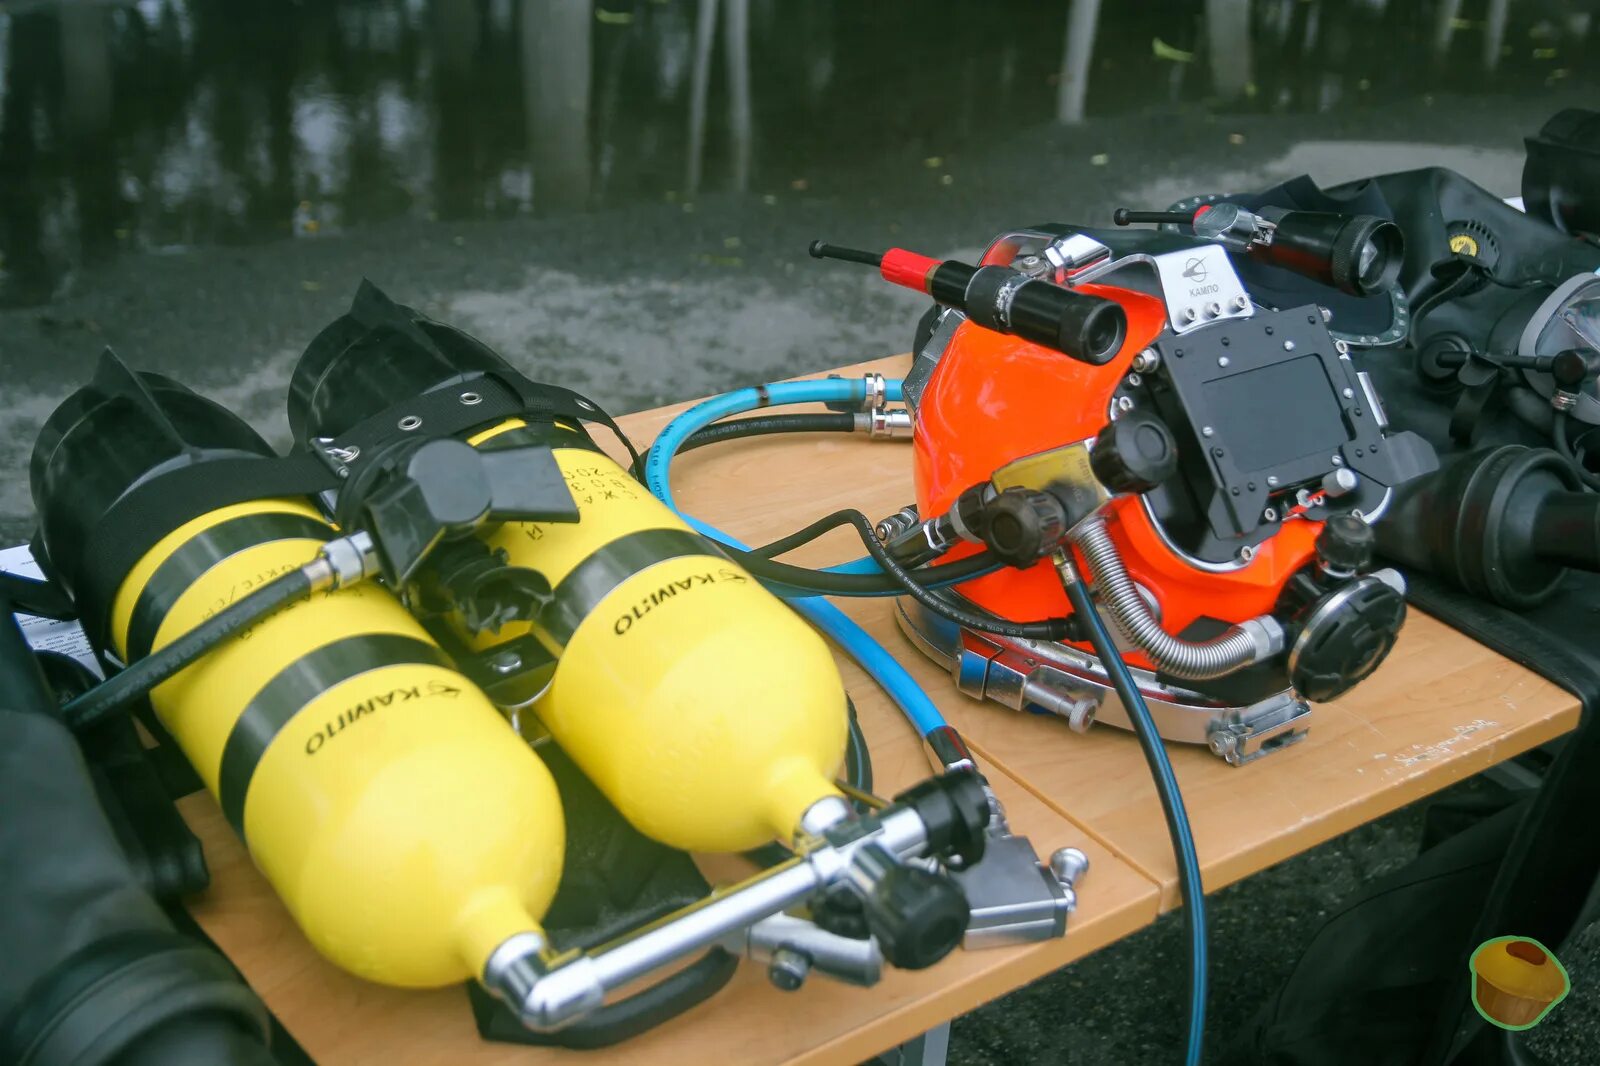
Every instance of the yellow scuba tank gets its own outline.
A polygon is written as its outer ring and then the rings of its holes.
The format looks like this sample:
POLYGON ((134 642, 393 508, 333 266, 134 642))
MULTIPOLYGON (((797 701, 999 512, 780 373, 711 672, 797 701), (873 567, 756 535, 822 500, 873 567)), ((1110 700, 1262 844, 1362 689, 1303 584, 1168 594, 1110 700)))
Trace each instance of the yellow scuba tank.
MULTIPOLYGON (((512 937, 534 933, 559 881, 565 840, 559 795, 548 771, 480 690, 455 671, 443 652, 392 593, 370 582, 312 596, 263 619, 154 690, 151 703, 313 945, 333 962, 369 980, 406 987, 440 986, 483 975, 492 952, 512 937)), ((263 499, 207 508, 182 492, 151 496, 165 475, 205 464, 243 480, 271 450, 247 425, 220 407, 159 375, 134 375, 107 353, 93 383, 69 397, 46 423, 33 453, 31 477, 48 564, 79 603, 87 629, 126 662, 150 654, 255 588, 309 561, 336 532, 305 499, 263 499), (107 575, 94 562, 108 512, 138 484, 144 528, 169 528, 124 573, 107 575)))
POLYGON ((516 622, 469 636, 472 647, 484 650, 531 631, 558 662, 533 710, 554 738, 621 812, 642 832, 674 847, 700 851, 742 850, 822 824, 846 810, 832 782, 846 745, 847 714, 842 682, 825 642, 798 616, 652 496, 592 442, 580 422, 602 416, 586 400, 526 380, 476 340, 393 303, 371 286, 363 284, 350 313, 329 326, 309 347, 291 378, 289 420, 297 439, 333 441, 381 413, 387 424, 440 429, 488 450, 542 442, 551 447, 581 512, 578 523, 507 522, 485 538, 512 565, 539 571, 553 587, 552 599, 532 623, 516 622), (519 398, 514 406, 493 402, 509 393, 519 398))

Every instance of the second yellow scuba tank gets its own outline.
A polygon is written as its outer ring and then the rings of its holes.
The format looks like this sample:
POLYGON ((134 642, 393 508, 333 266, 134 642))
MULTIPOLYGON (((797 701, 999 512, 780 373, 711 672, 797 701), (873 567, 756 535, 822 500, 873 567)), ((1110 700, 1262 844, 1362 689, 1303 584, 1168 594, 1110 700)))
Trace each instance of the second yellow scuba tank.
MULTIPOLYGON (((846 745, 847 714, 842 682, 825 642, 786 606, 662 504, 595 445, 581 424, 604 416, 581 397, 527 380, 479 342, 390 301, 364 284, 351 310, 313 341, 292 376, 288 419, 298 441, 357 464, 375 432, 441 434, 468 439, 482 451, 534 443, 550 445, 579 508, 577 523, 508 522, 482 537, 505 565, 539 571, 550 583, 551 595, 533 618, 474 628, 454 618, 464 643, 489 659, 529 632, 556 662, 532 709, 553 736, 621 812, 642 832, 676 848, 730 852, 821 827, 847 810, 832 782, 846 745)), ((513 670, 527 665, 503 651, 499 657, 513 670)))
MULTIPOLYGON (((556 786, 542 763, 391 593, 369 582, 294 602, 225 642, 152 692, 151 703, 308 937, 325 956, 359 976, 396 986, 436 987, 483 975, 493 951, 515 936, 540 933, 537 921, 554 895, 562 865, 564 828, 556 786)), ((269 498, 209 506, 205 487, 226 480, 247 484, 273 453, 239 418, 166 378, 131 373, 107 353, 92 384, 71 395, 48 420, 33 453, 31 476, 48 564, 80 606, 86 628, 106 649, 130 663, 149 655, 248 593, 310 561, 336 533, 306 498, 269 498), (120 515, 158 532, 121 574, 96 565, 120 515)))

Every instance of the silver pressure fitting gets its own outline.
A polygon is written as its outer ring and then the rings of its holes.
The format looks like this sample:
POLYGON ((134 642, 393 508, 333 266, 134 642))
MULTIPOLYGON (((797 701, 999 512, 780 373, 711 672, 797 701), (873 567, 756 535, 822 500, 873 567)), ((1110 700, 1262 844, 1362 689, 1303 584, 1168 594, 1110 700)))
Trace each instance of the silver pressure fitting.
POLYGON ((914 426, 912 414, 908 409, 877 407, 868 411, 859 412, 854 415, 856 433, 866 433, 871 439, 905 439, 911 437, 914 426))
POLYGON ((860 406, 861 412, 871 412, 885 406, 887 402, 887 383, 883 374, 875 372, 869 372, 863 376, 865 385, 864 396, 860 406))
POLYGON ((313 591, 329 591, 363 581, 380 573, 380 561, 372 538, 366 531, 357 531, 351 535, 326 542, 319 551, 318 556, 305 566, 305 571, 310 578, 313 591))

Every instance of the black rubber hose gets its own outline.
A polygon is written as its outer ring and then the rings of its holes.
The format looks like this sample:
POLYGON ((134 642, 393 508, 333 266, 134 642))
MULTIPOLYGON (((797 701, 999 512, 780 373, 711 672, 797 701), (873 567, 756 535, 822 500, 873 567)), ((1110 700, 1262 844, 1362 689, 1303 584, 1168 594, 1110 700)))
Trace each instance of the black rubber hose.
POLYGON ((878 538, 870 520, 859 511, 845 509, 830 515, 826 521, 842 516, 854 527, 868 552, 886 574, 896 579, 904 590, 926 608, 966 628, 1020 639, 1061 640, 1069 635, 1071 628, 1067 619, 1050 619, 1034 622, 1013 622, 975 613, 953 606, 923 586, 888 550, 878 538))
MULTIPOLYGON (((796 414, 774 414, 713 423, 692 433, 678 449, 678 454, 716 443, 753 436, 780 434, 823 432, 856 432, 855 416, 847 413, 801 413, 796 414)), ((635 478, 642 478, 642 462, 635 467, 635 478)))
POLYGON ((1600 476, 1587 468, 1573 447, 1569 435, 1570 412, 1557 412, 1554 422, 1553 434, 1556 450, 1567 462, 1585 486, 1600 491, 1600 476))
POLYGON ((752 553, 768 559, 784 554, 817 539, 831 530, 850 523, 848 514, 842 510, 824 517, 791 534, 762 546, 752 549, 752 553))
POLYGON ((134 663, 102 684, 66 704, 61 711, 62 720, 75 732, 79 732, 118 712, 197 660, 221 642, 312 591, 312 578, 303 567, 275 579, 196 626, 156 652, 134 663))
MULTIPOLYGON (((890 573, 874 574, 852 574, 810 569, 770 560, 755 552, 743 551, 723 545, 723 551, 759 579, 825 595, 848 596, 877 596, 895 594, 905 591, 902 582, 890 573)), ((956 584, 996 569, 1000 564, 989 552, 985 551, 948 564, 924 566, 904 571, 917 586, 956 584)))
POLYGON ((870 793, 875 785, 870 752, 853 703, 847 696, 848 724, 845 770, 847 783, 859 791, 870 793))
POLYGON ((702 428, 690 435, 678 449, 680 453, 723 441, 759 435, 818 432, 854 432, 857 426, 853 414, 832 412, 764 415, 745 419, 717 422, 702 428))

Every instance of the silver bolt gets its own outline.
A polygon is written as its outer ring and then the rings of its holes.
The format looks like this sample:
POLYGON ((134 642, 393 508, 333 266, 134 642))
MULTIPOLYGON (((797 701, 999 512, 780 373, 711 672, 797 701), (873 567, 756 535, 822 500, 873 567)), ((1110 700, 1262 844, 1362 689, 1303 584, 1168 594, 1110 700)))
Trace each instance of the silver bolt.
POLYGON ((1218 358, 1218 366, 1226 369, 1230 364, 1230 359, 1226 355, 1218 358))
POLYGON ((1117 404, 1118 409, 1124 412, 1132 410, 1134 406, 1134 400, 1130 397, 1125 395, 1118 397, 1117 404))
POLYGON ((1256 554, 1256 548, 1253 546, 1246 546, 1241 548, 1238 554, 1239 560, 1243 563, 1248 563, 1252 561, 1256 554))
POLYGON ((1132 362, 1132 369, 1140 373, 1150 373, 1160 366, 1160 356, 1154 349, 1146 348, 1135 356, 1132 362))
POLYGON ((1280 479, 1275 475, 1269 475, 1266 479, 1266 483, 1270 486, 1277 486, 1280 479))
POLYGON ((1051 872, 1057 881, 1066 886, 1073 886, 1087 874, 1090 864, 1085 852, 1073 847, 1062 847, 1051 854, 1049 862, 1051 872))
POLYGON ((403 431, 413 431, 421 427, 423 421, 415 415, 406 415, 399 419, 396 427, 403 431))
POLYGON ((1347 399, 1352 399, 1354 396, 1354 390, 1348 386, 1342 389, 1342 396, 1347 399))
POLYGON ((1142 376, 1137 372, 1128 374, 1125 380, 1126 384, 1131 387, 1139 387, 1142 383, 1142 376))
POLYGON ((1210 301, 1205 306, 1205 313, 1207 317, 1214 318, 1219 317, 1222 313, 1222 307, 1220 303, 1216 301, 1210 301))
POLYGON ((1238 745, 1237 737, 1229 731, 1219 731, 1212 733, 1208 741, 1209 746, 1213 753, 1221 757, 1225 757, 1234 752, 1238 745))
POLYGON ((1335 345, 1336 351, 1341 355, 1346 355, 1349 351, 1349 344, 1343 340, 1336 340, 1335 345))
POLYGON ((1323 306, 1318 308, 1322 318, 1325 323, 1331 321, 1332 316, 1332 312, 1330 308, 1323 306))
POLYGON ((1248 295, 1242 293, 1234 297, 1232 304, 1235 310, 1241 311, 1248 310, 1251 305, 1250 299, 1248 295))
POLYGON ((1294 342, 1291 340, 1286 340, 1282 342, 1284 351, 1293 351, 1296 347, 1294 342))
POLYGON ((1097 711, 1095 704, 1086 698, 1075 702, 1066 716, 1068 726, 1073 731, 1081 734, 1086 732, 1095 723, 1097 711))
POLYGON ((768 977, 772 984, 780 990, 788 992, 796 991, 802 987, 811 969, 811 961, 809 957, 791 948, 781 946, 773 953, 768 965, 768 977))
POLYGON ((1342 456, 1335 453, 1331 458, 1332 465, 1336 466, 1336 467, 1344 465, 1344 460, 1342 456))
POLYGON ((1202 429, 1202 436, 1208 438, 1214 436, 1214 428, 1210 426, 1204 426, 1202 429))
POLYGON ((1263 513, 1263 520, 1267 522, 1273 522, 1277 520, 1278 516, 1277 511, 1271 507, 1267 507, 1263 513))
POLYGON ((521 669, 524 661, 516 651, 508 650, 497 654, 490 659, 488 663, 491 670, 498 675, 505 676, 512 674, 521 669))
POLYGON ((458 398, 463 405, 470 406, 476 405, 482 402, 482 396, 475 392, 467 391, 461 393, 458 398))
POLYGON ((1199 316, 1194 307, 1187 307, 1182 310, 1180 316, 1181 320, 1186 324, 1195 322, 1199 316))

